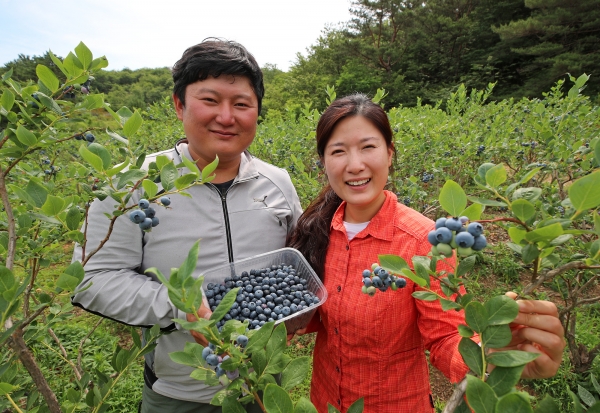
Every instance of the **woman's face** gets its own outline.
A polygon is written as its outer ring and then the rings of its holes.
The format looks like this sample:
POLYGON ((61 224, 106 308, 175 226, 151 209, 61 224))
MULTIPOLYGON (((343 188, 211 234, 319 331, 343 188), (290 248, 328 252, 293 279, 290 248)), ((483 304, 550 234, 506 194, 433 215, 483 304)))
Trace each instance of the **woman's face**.
POLYGON ((385 199, 383 190, 387 181, 389 168, 392 162, 393 149, 388 147, 382 134, 368 119, 359 115, 341 120, 336 126, 325 148, 324 155, 324 166, 331 187, 341 199, 347 202, 344 220, 353 223, 360 223, 369 221, 380 209, 385 199))

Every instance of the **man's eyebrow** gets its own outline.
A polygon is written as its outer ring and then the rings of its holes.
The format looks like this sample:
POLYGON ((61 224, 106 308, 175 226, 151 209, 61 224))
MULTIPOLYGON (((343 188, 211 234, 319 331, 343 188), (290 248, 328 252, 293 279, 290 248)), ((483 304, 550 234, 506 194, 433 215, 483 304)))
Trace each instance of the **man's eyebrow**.
MULTIPOLYGON (((205 87, 203 87, 199 89, 198 88, 197 93, 210 93, 218 96, 222 95, 217 90, 205 87)), ((233 96, 235 98, 237 98, 252 99, 252 95, 248 93, 240 93, 233 96)))

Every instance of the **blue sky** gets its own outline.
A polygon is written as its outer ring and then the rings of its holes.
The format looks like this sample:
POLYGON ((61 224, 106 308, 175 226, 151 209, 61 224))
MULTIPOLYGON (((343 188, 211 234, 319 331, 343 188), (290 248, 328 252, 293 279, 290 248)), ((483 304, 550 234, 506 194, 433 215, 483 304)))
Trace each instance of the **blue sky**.
POLYGON ((64 58, 81 40, 91 49, 95 57, 105 55, 109 61, 108 69, 170 67, 181 55, 185 49, 207 37, 221 37, 243 43, 262 66, 269 62, 286 71, 299 53, 306 54, 306 48, 315 43, 324 28, 350 19, 350 0, 171 0, 167 1, 111 0, 0 0, 0 66, 17 58, 19 54, 42 56, 48 49, 64 58))

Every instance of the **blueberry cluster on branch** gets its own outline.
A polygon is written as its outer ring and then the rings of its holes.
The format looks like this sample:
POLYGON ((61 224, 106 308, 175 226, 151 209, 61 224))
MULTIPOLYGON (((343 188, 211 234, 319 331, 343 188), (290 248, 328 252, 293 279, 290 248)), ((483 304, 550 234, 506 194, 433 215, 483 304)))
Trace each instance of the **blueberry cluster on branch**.
MULTIPOLYGON (((145 199, 141 199, 138 204, 140 209, 132 211, 129 215, 130 220, 134 223, 138 224, 141 229, 145 231, 149 230, 153 227, 159 226, 159 219, 156 215, 156 212, 154 208, 150 207, 150 202, 145 199)), ((159 199, 161 204, 166 207, 170 205, 171 201, 168 196, 164 196, 159 199)))
POLYGON ((365 269, 362 274, 363 278, 363 283, 362 292, 371 296, 375 295, 378 289, 379 291, 384 292, 390 289, 394 291, 400 288, 404 288, 407 284, 405 279, 389 273, 388 271, 382 268, 376 263, 372 264, 371 269, 365 269))
POLYGON ((469 222, 469 217, 464 216, 460 217, 440 218, 435 222, 435 229, 429 232, 427 238, 432 247, 431 251, 433 256, 438 256, 451 257, 455 248, 459 256, 463 257, 467 257, 471 255, 476 251, 480 251, 487 246, 487 242, 486 238, 483 234, 483 226, 478 222, 469 222))

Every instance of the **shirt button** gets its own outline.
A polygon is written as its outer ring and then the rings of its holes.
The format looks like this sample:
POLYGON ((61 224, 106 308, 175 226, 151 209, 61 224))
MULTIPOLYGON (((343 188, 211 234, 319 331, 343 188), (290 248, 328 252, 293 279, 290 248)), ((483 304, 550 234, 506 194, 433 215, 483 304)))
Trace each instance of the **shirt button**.
POLYGON ((339 399, 337 401, 339 406, 340 404, 341 406, 341 400, 339 399))
POLYGON ((338 372, 340 372, 339 366, 336 366, 336 372, 340 373, 338 372))
POLYGON ((335 334, 338 334, 338 330, 339 329, 335 328, 334 329, 335 334))
POLYGON ((349 250, 349 245, 346 245, 346 250, 349 250))
POLYGON ((337 286, 337 291, 340 292, 341 292, 341 286, 337 286))

